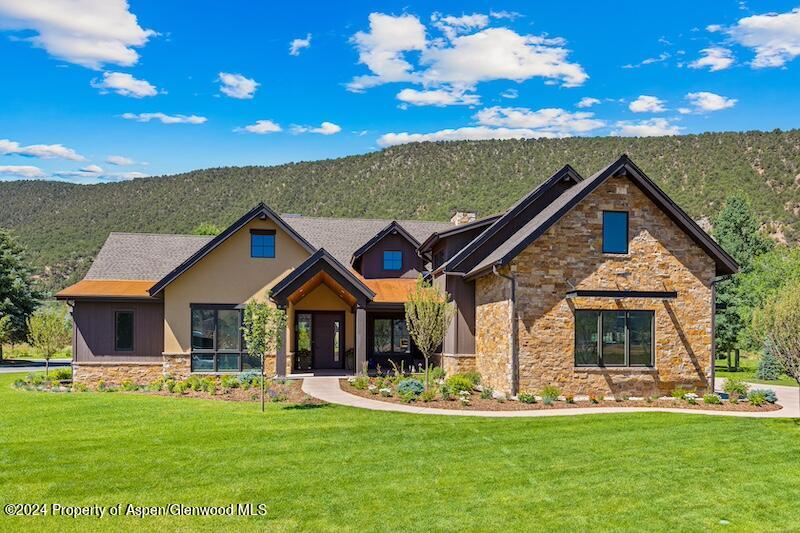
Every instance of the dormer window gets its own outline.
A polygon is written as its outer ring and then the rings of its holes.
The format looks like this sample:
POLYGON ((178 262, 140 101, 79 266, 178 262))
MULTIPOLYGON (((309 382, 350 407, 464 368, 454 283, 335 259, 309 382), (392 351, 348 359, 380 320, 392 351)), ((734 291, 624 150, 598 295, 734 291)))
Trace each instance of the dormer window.
POLYGON ((389 271, 398 271, 402 269, 402 251, 387 250, 383 252, 383 269, 389 271))
POLYGON ((251 230, 251 258, 275 258, 275 230, 251 230))
POLYGON ((628 212, 620 211, 603 211, 603 226, 602 249, 603 253, 620 254, 627 254, 629 250, 628 247, 628 212))

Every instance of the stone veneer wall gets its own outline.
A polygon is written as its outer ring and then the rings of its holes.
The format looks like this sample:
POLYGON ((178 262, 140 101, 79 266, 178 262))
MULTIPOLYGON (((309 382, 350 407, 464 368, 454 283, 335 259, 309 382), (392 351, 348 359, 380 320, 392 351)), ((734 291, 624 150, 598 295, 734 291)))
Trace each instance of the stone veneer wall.
MULTIPOLYGON (((476 319, 475 348, 475 369, 481 374, 482 383, 494 389, 506 391, 510 390, 511 368, 511 324, 510 281, 492 274, 477 279, 475 289, 476 319)), ((508 275, 507 268, 500 272, 508 275)))
POLYGON ((476 371, 476 358, 474 354, 439 354, 435 361, 432 362, 442 367, 448 376, 458 373, 463 373, 476 371))
POLYGON ((162 374, 162 366, 161 362, 129 363, 119 362, 121 363, 73 363, 73 380, 94 388, 102 381, 109 385, 119 385, 124 381, 129 380, 134 383, 142 385, 147 384, 159 378, 162 374))
MULTIPOLYGON (((520 375, 520 390, 536 392, 546 385, 556 385, 566 394, 628 395, 635 396, 666 394, 678 386, 705 390, 709 385, 712 338, 711 284, 715 274, 714 262, 627 178, 610 178, 512 261, 518 281, 517 293, 520 375), (587 369, 574 367, 574 309, 606 309, 653 310, 655 314, 655 366, 651 369, 587 369), (629 211, 629 255, 602 254, 602 210, 629 211), (584 298, 568 301, 563 297, 572 287, 582 289, 677 291, 679 297, 675 300, 584 298)), ((503 292, 498 287, 503 280, 489 274, 476 281, 477 324, 476 339, 477 366, 487 383, 504 391, 510 389, 510 378, 503 380, 508 350, 504 344, 508 328, 503 292)))

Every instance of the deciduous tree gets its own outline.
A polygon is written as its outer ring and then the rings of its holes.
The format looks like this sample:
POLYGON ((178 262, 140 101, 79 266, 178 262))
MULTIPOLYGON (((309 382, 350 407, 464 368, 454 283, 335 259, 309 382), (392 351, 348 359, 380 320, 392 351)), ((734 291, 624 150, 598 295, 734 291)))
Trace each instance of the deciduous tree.
POLYGON ((46 361, 46 376, 49 372, 49 362, 53 354, 68 344, 71 338, 71 332, 70 323, 64 310, 60 308, 42 308, 29 317, 27 322, 29 334, 29 341, 33 347, 40 350, 46 361))
POLYGON ((448 294, 424 279, 420 276, 405 305, 406 324, 411 337, 425 359, 425 389, 429 388, 429 363, 431 355, 442 343, 450 323, 455 313, 455 309, 448 294))
MULTIPOLYGON (((30 272, 26 265, 23 257, 24 251, 13 236, 8 231, 0 230, 0 316, 8 318, 6 342, 23 342, 27 337, 27 320, 39 304, 40 294, 33 287, 30 272)), ((0 346, 0 357, 3 350, 0 346)))
POLYGON ((773 353, 783 366, 784 373, 795 379, 800 386, 800 282, 795 282, 784 289, 768 304, 763 315, 767 340, 773 353))
POLYGON ((262 371, 261 382, 261 408, 264 412, 265 376, 265 359, 267 355, 276 354, 281 345, 282 332, 286 326, 286 314, 284 310, 278 309, 266 302, 260 302, 255 299, 247 303, 244 311, 243 334, 248 353, 260 359, 262 371))

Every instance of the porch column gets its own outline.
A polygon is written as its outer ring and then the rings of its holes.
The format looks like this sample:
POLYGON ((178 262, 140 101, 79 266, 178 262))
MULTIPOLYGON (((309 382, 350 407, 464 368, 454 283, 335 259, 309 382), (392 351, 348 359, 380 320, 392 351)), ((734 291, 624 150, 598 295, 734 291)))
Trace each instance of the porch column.
POLYGON ((287 326, 281 329, 279 346, 276 353, 276 373, 278 377, 286 377, 286 365, 287 343, 287 326))
POLYGON ((356 337, 355 340, 355 372, 360 374, 366 362, 366 313, 365 309, 361 307, 357 307, 355 314, 356 321, 355 326, 356 337))

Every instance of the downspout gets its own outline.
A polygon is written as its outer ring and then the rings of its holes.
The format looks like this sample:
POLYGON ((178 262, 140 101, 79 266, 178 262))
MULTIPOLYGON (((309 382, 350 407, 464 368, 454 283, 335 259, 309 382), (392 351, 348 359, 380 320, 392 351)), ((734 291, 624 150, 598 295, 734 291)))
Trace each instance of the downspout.
POLYGON ((518 393, 518 373, 519 364, 518 360, 517 337, 518 330, 517 317, 516 292, 516 279, 513 275, 509 276, 501 274, 497 269, 497 265, 493 265, 492 272, 497 276, 509 280, 511 289, 511 330, 510 341, 511 363, 511 396, 516 396, 518 393))

